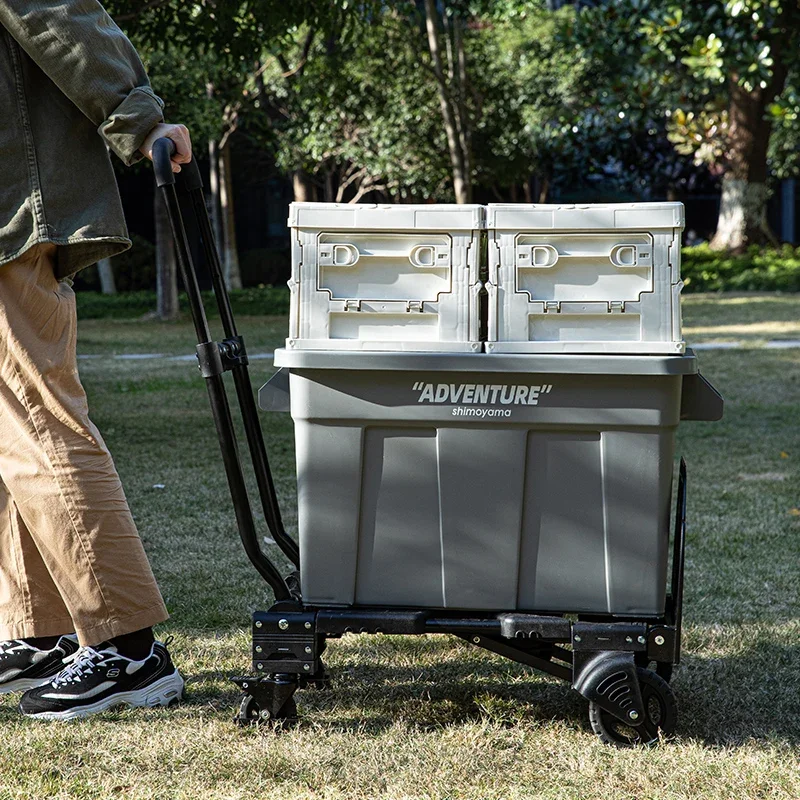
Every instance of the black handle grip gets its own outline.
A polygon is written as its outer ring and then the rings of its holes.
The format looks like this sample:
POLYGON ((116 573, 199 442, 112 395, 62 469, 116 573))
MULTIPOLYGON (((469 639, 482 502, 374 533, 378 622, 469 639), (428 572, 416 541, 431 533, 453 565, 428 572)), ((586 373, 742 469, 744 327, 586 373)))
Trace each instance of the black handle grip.
POLYGON ((188 193, 204 187, 197 163, 193 155, 191 162, 181 165, 181 172, 176 175, 172 170, 171 158, 175 151, 175 144, 170 138, 160 138, 153 144, 153 159, 156 182, 158 187, 175 184, 181 192, 188 193))
POLYGON ((175 150, 175 144, 170 138, 159 138, 154 143, 152 149, 152 158, 154 166, 155 180, 158 187, 175 184, 175 175, 172 170, 171 158, 175 150))

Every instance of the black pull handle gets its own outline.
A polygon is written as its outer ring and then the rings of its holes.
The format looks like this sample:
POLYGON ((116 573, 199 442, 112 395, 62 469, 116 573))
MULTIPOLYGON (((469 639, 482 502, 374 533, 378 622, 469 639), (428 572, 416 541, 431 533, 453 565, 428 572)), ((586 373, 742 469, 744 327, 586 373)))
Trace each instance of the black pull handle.
POLYGON ((203 188, 203 183, 195 157, 188 163, 181 165, 181 171, 177 175, 172 170, 171 158, 175 152, 175 144, 170 138, 160 138, 153 144, 153 160, 156 183, 158 187, 175 184, 180 191, 186 193, 203 188))
POLYGON ((175 151, 175 144, 170 138, 159 138, 154 143, 152 149, 152 155, 156 184, 160 188, 169 185, 175 185, 175 175, 172 170, 172 165, 171 158, 175 151))

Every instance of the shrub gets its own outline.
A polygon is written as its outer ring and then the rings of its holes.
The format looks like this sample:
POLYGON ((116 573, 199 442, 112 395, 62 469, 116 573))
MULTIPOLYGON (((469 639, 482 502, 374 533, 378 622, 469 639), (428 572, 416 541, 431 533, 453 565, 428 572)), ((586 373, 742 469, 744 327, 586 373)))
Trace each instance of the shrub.
MULTIPOLYGON (((114 295, 103 295, 97 292, 87 291, 77 291, 77 307, 79 319, 123 319, 137 318, 153 312, 156 307, 156 293, 152 291, 127 292, 114 295)), ((264 286, 231 291, 230 296, 233 310, 236 315, 271 316, 288 314, 290 297, 289 289, 285 286, 277 287, 264 286)), ((212 292, 202 292, 203 300, 207 313, 211 317, 216 316, 216 303, 212 292)), ((181 312, 188 313, 189 307, 186 295, 182 293, 179 299, 181 312)))
POLYGON ((681 270, 686 292, 721 291, 778 291, 795 292, 800 291, 800 249, 787 244, 779 249, 761 249, 753 246, 745 254, 735 255, 712 250, 705 244, 683 249, 681 270))

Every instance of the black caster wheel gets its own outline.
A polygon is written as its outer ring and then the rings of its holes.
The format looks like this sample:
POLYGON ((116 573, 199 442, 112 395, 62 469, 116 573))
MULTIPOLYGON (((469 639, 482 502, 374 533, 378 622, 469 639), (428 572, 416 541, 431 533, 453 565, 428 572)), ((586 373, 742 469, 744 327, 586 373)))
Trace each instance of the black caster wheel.
POLYGON ((604 743, 619 747, 629 747, 638 745, 651 746, 657 743, 662 738, 669 737, 674 731, 677 719, 677 705, 673 691, 667 682, 654 671, 640 667, 637 671, 645 712, 645 718, 641 725, 635 727, 627 724, 592 702, 589 708, 589 718, 592 729, 604 743))
POLYGON ((259 724, 285 725, 297 720, 297 708, 294 698, 288 699, 277 715, 271 715, 269 711, 261 709, 255 699, 251 695, 245 694, 241 698, 239 710, 234 718, 234 722, 241 727, 259 724))
POLYGON ((669 662, 651 662, 645 653, 635 653, 635 662, 638 668, 648 668, 651 663, 655 664, 655 672, 664 680, 668 683, 670 682, 673 674, 673 664, 669 662))
POLYGON ((662 679, 668 683, 670 683, 673 675, 673 664, 669 662, 656 662, 656 672, 662 679))

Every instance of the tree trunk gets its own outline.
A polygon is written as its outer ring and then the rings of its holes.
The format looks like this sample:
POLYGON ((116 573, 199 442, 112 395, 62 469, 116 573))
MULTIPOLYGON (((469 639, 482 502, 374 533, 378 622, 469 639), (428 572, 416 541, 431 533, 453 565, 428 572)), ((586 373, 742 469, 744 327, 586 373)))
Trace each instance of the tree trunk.
MULTIPOLYGON (((220 207, 219 162, 219 149, 217 140, 212 136, 208 142, 209 166, 209 208, 212 230, 217 248, 222 241, 222 229, 220 207)), ((209 82, 206 86, 207 96, 210 101, 214 99, 214 85, 209 82)))
POLYGON ((335 200, 334 181, 333 166, 325 172, 324 201, 327 202, 334 202, 335 200))
POLYGON ((313 186, 309 175, 303 169, 293 171, 292 175, 294 202, 308 202, 313 200, 313 186))
MULTIPOLYGON (((470 203, 472 199, 471 166, 469 123, 465 116, 463 103, 459 104, 455 101, 443 67, 439 39, 439 16, 436 6, 436 0, 425 0, 426 27, 429 50, 434 74, 436 79, 441 111, 445 128, 453 176, 455 198, 457 203, 470 203)), ((461 80, 465 75, 463 44, 460 37, 456 42, 458 66, 457 70, 451 65, 450 73, 461 80)))
POLYGON ((732 79, 730 90, 729 117, 729 152, 727 168, 722 181, 722 192, 717 230, 710 243, 711 249, 741 252, 750 245, 774 243, 775 239, 768 225, 766 211, 768 196, 767 183, 767 152, 772 123, 765 116, 765 93, 760 89, 749 93, 732 79))
POLYGON ((546 175, 541 178, 538 189, 538 204, 545 204, 547 203, 550 185, 549 177, 550 176, 546 175))
MULTIPOLYGON (((739 76, 733 73, 729 80, 729 111, 728 156, 722 184, 722 193, 717 230, 709 245, 713 249, 741 252, 751 245, 776 244, 777 240, 769 227, 766 215, 768 195, 766 182, 768 174, 767 158, 772 124, 766 113, 767 106, 784 91, 788 69, 785 61, 786 35, 785 29, 771 44, 770 53, 773 59, 772 78, 765 88, 758 87, 750 91, 739 84, 739 76)), ((786 2, 783 14, 796 13, 789 11, 791 4, 786 2)), ((782 21, 788 23, 788 17, 782 21)))
POLYGON ((222 241, 222 230, 220 206, 219 158, 218 144, 216 140, 212 138, 208 142, 209 162, 209 208, 212 226, 212 231, 214 236, 215 242, 218 247, 222 241))
POLYGON ((230 145, 228 141, 220 150, 219 166, 220 176, 220 202, 222 214, 223 252, 223 263, 225 283, 228 289, 238 289, 242 288, 235 229, 235 218, 233 200, 230 151, 230 145))
POLYGON ((525 202, 529 204, 533 203, 533 185, 534 179, 532 175, 530 178, 526 180, 523 184, 523 191, 525 199, 525 202))
POLYGON ((734 177, 731 173, 727 173, 723 176, 720 208, 717 229, 710 243, 710 247, 715 250, 729 250, 737 253, 746 250, 749 245, 776 244, 777 241, 769 226, 766 213, 769 194, 765 181, 754 182, 734 177))
POLYGON ((105 258, 98 261, 97 266, 101 289, 102 294, 107 295, 113 295, 117 293, 112 265, 110 258, 105 258))
POLYGON ((155 191, 154 211, 156 242, 157 303, 157 317, 163 321, 170 321, 177 318, 179 309, 178 304, 177 275, 176 260, 172 235, 161 191, 155 191))

